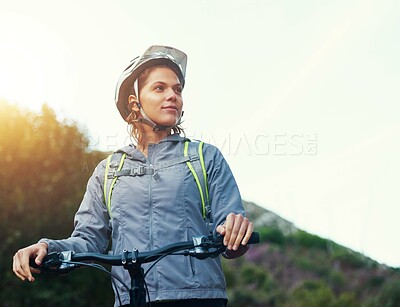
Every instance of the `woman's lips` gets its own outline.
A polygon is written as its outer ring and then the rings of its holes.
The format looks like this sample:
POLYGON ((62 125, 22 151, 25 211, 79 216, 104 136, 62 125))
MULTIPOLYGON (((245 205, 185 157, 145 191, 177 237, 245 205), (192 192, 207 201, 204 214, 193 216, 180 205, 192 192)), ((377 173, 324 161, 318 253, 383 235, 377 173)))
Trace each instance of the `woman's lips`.
POLYGON ((168 111, 176 111, 177 113, 178 109, 176 106, 166 106, 161 108, 168 111))

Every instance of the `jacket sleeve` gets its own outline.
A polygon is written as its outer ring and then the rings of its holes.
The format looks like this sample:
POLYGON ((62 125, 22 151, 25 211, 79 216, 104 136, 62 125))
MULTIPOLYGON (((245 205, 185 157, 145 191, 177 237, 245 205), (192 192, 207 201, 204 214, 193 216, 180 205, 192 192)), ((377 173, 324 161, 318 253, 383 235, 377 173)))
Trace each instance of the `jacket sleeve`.
POLYGON ((229 213, 241 214, 245 217, 245 212, 239 190, 236 181, 228 164, 219 149, 212 145, 208 144, 204 146, 204 156, 207 172, 207 177, 209 192, 209 197, 211 208, 211 212, 213 219, 214 228, 223 223, 229 213))
POLYGON ((103 186, 105 167, 105 161, 102 161, 96 168, 88 182, 86 192, 74 219, 74 230, 69 238, 60 240, 53 240, 45 238, 38 241, 48 243, 48 252, 59 251, 67 251, 71 250, 77 252, 98 252, 103 253, 107 250, 111 229, 109 223, 109 215, 104 201, 103 186))

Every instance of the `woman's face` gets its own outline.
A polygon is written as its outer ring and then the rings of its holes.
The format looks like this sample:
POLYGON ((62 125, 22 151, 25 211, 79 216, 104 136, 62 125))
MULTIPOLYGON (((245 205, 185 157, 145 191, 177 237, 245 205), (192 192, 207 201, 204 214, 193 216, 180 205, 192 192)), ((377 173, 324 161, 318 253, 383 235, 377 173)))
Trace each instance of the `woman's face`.
POLYGON ((140 90, 139 99, 144 111, 152 121, 159 125, 166 126, 175 126, 181 115, 183 106, 182 93, 182 87, 178 78, 174 71, 167 67, 157 67, 150 69, 150 72, 140 85, 140 90))

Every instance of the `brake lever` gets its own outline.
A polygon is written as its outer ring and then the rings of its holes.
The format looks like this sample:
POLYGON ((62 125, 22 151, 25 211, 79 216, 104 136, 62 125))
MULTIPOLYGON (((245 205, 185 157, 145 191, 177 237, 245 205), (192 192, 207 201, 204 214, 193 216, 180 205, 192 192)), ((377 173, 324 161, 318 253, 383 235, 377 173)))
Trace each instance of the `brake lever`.
POLYGON ((212 235, 208 236, 201 236, 193 237, 193 241, 195 246, 194 250, 189 251, 190 255, 195 257, 198 259, 205 259, 210 257, 213 258, 217 257, 220 253, 223 253, 226 249, 226 247, 222 244, 222 240, 221 238, 220 242, 216 242, 214 239, 212 235))
POLYGON ((72 251, 63 251, 65 252, 61 252, 61 262, 56 272, 58 274, 62 274, 60 275, 66 274, 70 272, 76 268, 80 267, 80 265, 76 263, 71 263, 74 252, 72 251))
POLYGON ((61 258, 62 257, 61 252, 52 252, 45 256, 45 257, 40 265, 37 265, 34 259, 30 259, 29 265, 34 268, 37 268, 43 270, 50 267, 57 267, 62 263, 61 258))
POLYGON ((73 251, 65 251, 63 252, 53 252, 48 254, 44 259, 41 265, 37 265, 33 259, 30 260, 30 266, 39 269, 44 272, 54 273, 62 275, 62 274, 66 274, 70 272, 76 268, 80 266, 73 263, 69 263, 72 259, 73 251))

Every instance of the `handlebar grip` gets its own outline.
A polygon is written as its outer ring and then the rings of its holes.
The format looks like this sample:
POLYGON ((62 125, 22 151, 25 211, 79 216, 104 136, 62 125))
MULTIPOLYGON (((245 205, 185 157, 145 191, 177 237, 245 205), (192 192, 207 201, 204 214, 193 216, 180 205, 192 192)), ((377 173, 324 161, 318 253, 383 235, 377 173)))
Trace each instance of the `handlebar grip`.
POLYGON ((29 261, 29 266, 35 268, 40 268, 40 266, 36 264, 35 259, 32 259, 32 257, 29 261))
MULTIPOLYGON (((253 232, 247 244, 255 244, 260 242, 260 237, 258 232, 253 232)), ((218 233, 215 233, 213 236, 213 241, 218 243, 222 243, 223 241, 223 236, 218 233)))
POLYGON ((258 232, 253 232, 248 242, 248 244, 253 244, 260 243, 260 237, 258 232))
POLYGON ((30 266, 34 268, 45 269, 49 267, 53 267, 58 266, 61 264, 63 258, 61 252, 52 252, 45 256, 43 260, 41 265, 37 265, 35 262, 35 259, 30 259, 29 264, 30 266))

